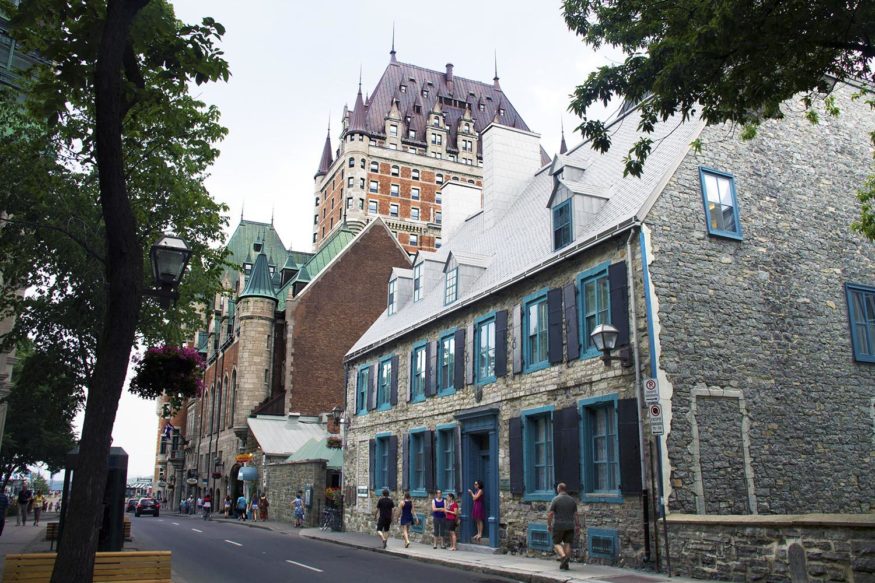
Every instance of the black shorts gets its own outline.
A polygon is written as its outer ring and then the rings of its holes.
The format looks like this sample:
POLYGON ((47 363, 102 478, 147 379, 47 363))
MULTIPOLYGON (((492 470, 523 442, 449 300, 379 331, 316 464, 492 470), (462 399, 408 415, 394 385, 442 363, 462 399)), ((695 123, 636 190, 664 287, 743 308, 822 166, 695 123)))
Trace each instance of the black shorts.
POLYGON ((390 529, 391 519, 381 519, 383 518, 377 520, 377 531, 388 532, 390 529))
POLYGON ((554 545, 565 544, 572 544, 573 542, 575 530, 573 529, 562 529, 562 530, 554 528, 553 532, 552 539, 554 545))
POLYGON ((451 520, 447 519, 445 519, 446 526, 448 531, 453 532, 455 532, 457 528, 459 521, 456 519, 451 520))

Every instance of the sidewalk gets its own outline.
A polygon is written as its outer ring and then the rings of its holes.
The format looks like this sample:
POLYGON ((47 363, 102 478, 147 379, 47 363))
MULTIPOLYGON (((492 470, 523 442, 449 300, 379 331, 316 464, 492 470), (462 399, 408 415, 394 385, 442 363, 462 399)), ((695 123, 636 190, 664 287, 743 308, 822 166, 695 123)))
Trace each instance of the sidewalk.
POLYGON ((57 513, 45 513, 41 518, 41 523, 39 527, 34 527, 31 514, 27 526, 16 526, 14 516, 7 517, 5 525, 0 541, 0 580, 2 580, 3 560, 7 555, 12 554, 39 552, 45 552, 49 550, 50 541, 45 541, 46 528, 45 524, 50 521, 57 521, 57 513))
POLYGON ((215 521, 230 522, 253 528, 259 528, 285 534, 297 533, 303 537, 416 560, 489 575, 506 577, 527 583, 660 583, 664 582, 681 583, 701 583, 700 580, 681 577, 674 577, 637 570, 585 564, 576 562, 570 564, 570 571, 560 571, 558 561, 503 554, 486 553, 482 550, 465 550, 466 545, 459 544, 460 550, 455 552, 433 548, 429 545, 411 541, 411 547, 405 549, 401 538, 390 538, 387 549, 382 549, 376 536, 362 533, 321 531, 317 528, 296 529, 291 524, 277 521, 240 521, 214 517, 215 521))

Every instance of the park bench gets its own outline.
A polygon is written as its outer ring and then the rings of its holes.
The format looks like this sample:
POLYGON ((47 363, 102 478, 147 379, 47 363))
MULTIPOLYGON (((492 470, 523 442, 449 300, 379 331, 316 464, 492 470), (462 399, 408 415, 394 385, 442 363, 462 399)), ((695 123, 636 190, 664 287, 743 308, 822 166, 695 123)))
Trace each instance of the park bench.
MULTIPOLYGON (((58 540, 59 524, 58 522, 48 522, 45 538, 46 541, 54 541, 58 540)), ((123 526, 123 537, 125 541, 132 541, 131 530, 131 522, 129 518, 125 516, 123 526)))
MULTIPOLYGON (((94 583, 113 582, 171 583, 171 551, 137 551, 135 552, 96 552, 93 578, 94 583)), ((49 582, 57 553, 8 554, 5 559, 3 574, 3 583, 23 582, 32 583, 49 582)))

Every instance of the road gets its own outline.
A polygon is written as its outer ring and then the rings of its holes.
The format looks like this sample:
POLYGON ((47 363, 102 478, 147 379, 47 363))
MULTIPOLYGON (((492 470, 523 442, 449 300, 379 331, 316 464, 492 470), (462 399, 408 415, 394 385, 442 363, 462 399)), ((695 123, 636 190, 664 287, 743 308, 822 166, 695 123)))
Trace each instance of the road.
POLYGON ((445 583, 449 581, 469 583, 507 583, 511 580, 422 563, 405 558, 308 539, 294 534, 285 534, 240 525, 166 515, 157 518, 149 516, 131 517, 135 548, 139 550, 171 549, 174 583, 285 583, 289 582, 324 583, 343 581, 359 583, 411 583, 445 583))

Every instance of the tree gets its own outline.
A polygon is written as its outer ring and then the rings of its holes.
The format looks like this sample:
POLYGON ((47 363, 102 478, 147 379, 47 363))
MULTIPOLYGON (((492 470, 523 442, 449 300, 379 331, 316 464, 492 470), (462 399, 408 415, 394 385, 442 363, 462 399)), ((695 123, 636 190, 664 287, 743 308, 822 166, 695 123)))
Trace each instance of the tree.
POLYGON ((77 373, 57 354, 35 349, 25 345, 18 348, 18 361, 13 372, 13 383, 10 393, 4 400, 8 408, 0 460, 0 488, 5 488, 14 474, 26 473, 29 467, 40 463, 45 464, 52 473, 59 471, 63 468, 66 454, 75 446, 75 435, 73 429, 73 419, 82 402, 84 393, 77 373))
POLYGON ((49 491, 49 486, 48 482, 45 478, 41 473, 37 472, 36 474, 32 475, 31 480, 31 487, 34 492, 41 492, 46 495, 49 491))
POLYGON ((65 527, 52 577, 54 583, 91 580, 112 429, 134 341, 179 343, 187 326, 199 319, 191 300, 208 298, 217 291, 222 253, 213 249, 225 223, 219 212, 227 209, 211 200, 202 183, 207 169, 218 154, 214 144, 226 134, 218 122, 218 111, 190 97, 188 84, 227 79, 229 70, 216 43, 225 32, 221 25, 206 17, 200 25, 186 25, 177 21, 170 6, 163 0, 76 1, 72 0, 24 0, 17 8, 5 1, 5 10, 12 15, 12 34, 26 49, 38 51, 47 63, 34 69, 27 89, 27 113, 9 105, 2 115, 17 121, 21 130, 3 137, 2 151, 11 155, 0 164, 0 207, 12 216, 0 232, 0 271, 4 276, 4 307, 18 314, 17 335, 28 334, 70 356, 83 369, 88 388, 77 472, 74 476, 65 527), (167 315, 152 301, 143 301, 146 250, 162 230, 169 228, 185 239, 194 251, 193 263, 176 307, 167 315), (15 299, 13 289, 31 288, 34 292, 22 301, 15 299))
MULTIPOLYGON (((816 123, 821 113, 839 114, 830 96, 835 80, 872 84, 875 53, 875 3, 865 0, 813 0, 805 2, 748 2, 740 0, 653 2, 638 0, 564 0, 563 9, 567 26, 595 48, 605 44, 619 47, 627 57, 622 63, 601 67, 576 88, 569 109, 582 118, 579 129, 595 150, 605 152, 611 147, 611 139, 604 122, 586 117, 587 108, 598 101, 607 104, 615 95, 640 105, 642 115, 639 129, 645 134, 627 153, 625 173, 639 176, 653 143, 649 137, 656 123, 680 112, 684 120, 699 114, 708 125, 731 123, 742 127, 742 139, 751 139, 762 120, 782 118, 781 104, 801 95, 810 121, 816 123)), ((875 241, 875 177, 871 177, 857 194, 862 204, 862 217, 853 227, 875 241)), ((872 108, 875 104, 866 88, 860 92, 872 108)), ((875 131, 870 136, 875 145, 875 131)))

